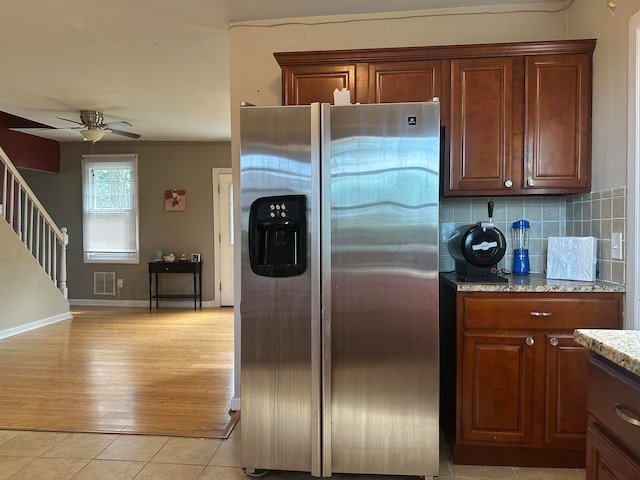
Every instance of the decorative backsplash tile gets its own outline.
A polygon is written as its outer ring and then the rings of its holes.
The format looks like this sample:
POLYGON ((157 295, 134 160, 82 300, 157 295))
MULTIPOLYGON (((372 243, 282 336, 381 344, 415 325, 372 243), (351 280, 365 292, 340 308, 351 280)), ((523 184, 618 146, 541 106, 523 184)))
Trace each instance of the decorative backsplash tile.
MULTIPOLYGON (((625 284, 626 267, 625 260, 612 260, 610 256, 610 240, 611 232, 621 232, 623 236, 623 251, 626 245, 626 186, 601 192, 568 196, 497 197, 445 198, 440 200, 440 223, 453 222, 456 228, 488 219, 487 203, 491 199, 494 203, 494 213, 493 220, 496 226, 505 236, 507 243, 507 253, 498 265, 500 269, 512 270, 513 252, 511 233, 511 224, 523 218, 531 223, 529 249, 530 267, 532 273, 544 273, 546 268, 547 238, 553 236, 595 236, 598 240, 597 278, 602 280, 625 284)), ((449 252, 447 243, 441 239, 439 251, 439 271, 452 271, 454 267, 453 259, 449 252)))

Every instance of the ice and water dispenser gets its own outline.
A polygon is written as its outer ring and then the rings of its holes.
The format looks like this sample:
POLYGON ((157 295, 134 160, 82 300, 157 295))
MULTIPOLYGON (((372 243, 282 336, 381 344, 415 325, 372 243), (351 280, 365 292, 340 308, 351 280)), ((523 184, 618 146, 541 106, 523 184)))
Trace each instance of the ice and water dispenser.
POLYGON ((257 198, 251 205, 249 217, 249 257, 252 271, 258 275, 272 277, 283 277, 300 275, 306 270, 306 197, 302 195, 287 195, 257 198))

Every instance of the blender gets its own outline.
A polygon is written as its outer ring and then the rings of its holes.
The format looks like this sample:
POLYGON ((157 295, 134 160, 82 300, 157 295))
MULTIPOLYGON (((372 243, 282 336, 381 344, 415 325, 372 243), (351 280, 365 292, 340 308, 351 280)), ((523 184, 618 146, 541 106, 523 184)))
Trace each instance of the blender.
POLYGON ((519 220, 512 223, 512 238, 514 253, 512 272, 517 275, 525 275, 529 274, 530 270, 528 250, 529 235, 530 223, 526 220, 519 220))

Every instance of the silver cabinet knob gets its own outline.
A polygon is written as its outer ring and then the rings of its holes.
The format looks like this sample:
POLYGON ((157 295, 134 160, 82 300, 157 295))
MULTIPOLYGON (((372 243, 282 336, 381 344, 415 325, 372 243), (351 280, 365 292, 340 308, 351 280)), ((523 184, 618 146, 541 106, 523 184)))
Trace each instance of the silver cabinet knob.
POLYGON ((533 337, 527 337, 525 341, 526 345, 530 346, 534 345, 535 341, 533 337))
POLYGON ((511 188, 513 186, 513 182, 510 180, 506 180, 504 183, 505 187, 507 188, 511 188))
POLYGON ((529 178, 527 181, 527 185, 531 187, 533 187, 535 184, 535 180, 533 178, 529 178))
POLYGON ((557 346, 559 342, 557 338, 553 337, 549 340, 549 343, 553 346, 557 346))

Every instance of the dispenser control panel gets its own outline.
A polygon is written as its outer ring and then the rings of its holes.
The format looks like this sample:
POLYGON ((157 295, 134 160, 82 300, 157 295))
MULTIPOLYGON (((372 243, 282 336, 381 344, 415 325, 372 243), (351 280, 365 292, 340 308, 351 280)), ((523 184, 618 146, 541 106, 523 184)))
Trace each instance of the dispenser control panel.
POLYGON ((273 277, 283 277, 300 275, 306 270, 306 195, 288 195, 286 196, 264 197, 256 199, 251 205, 249 217, 249 254, 252 271, 258 275, 273 277))

